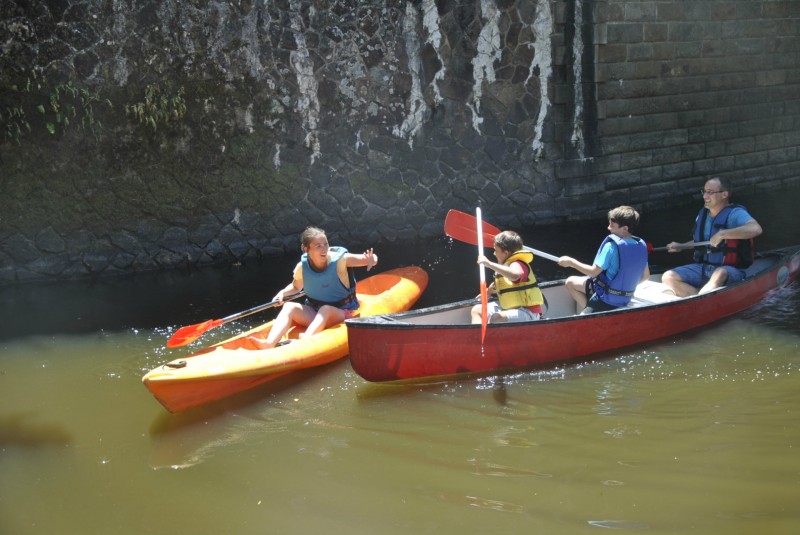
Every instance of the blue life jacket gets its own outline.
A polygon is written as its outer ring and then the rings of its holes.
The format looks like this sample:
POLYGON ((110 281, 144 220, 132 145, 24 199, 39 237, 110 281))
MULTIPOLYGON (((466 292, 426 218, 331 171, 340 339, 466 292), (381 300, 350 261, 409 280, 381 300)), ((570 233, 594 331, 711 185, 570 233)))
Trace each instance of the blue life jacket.
POLYGON ((350 283, 350 288, 345 287, 338 275, 337 263, 348 250, 342 247, 329 247, 330 262, 323 271, 317 271, 310 265, 306 252, 302 255, 301 259, 303 283, 303 287, 306 293, 306 304, 316 309, 326 304, 346 310, 357 310, 360 305, 356 297, 356 282, 352 269, 348 269, 348 275, 350 283))
MULTIPOLYGON (((695 262, 719 266, 724 265, 734 266, 743 269, 749 267, 754 261, 754 239, 726 239, 719 247, 705 246, 695 247, 694 256, 695 262)), ((700 210, 696 219, 693 234, 693 238, 695 242, 707 241, 720 230, 728 228, 728 218, 735 207, 744 208, 743 206, 731 204, 723 208, 711 221, 710 231, 708 237, 704 234, 707 219, 710 213, 705 207, 700 210)))
POLYGON ((596 294, 602 301, 612 306, 619 307, 629 303, 647 265, 648 255, 646 243, 638 237, 632 236, 636 243, 631 243, 613 234, 607 237, 601 244, 598 253, 609 242, 616 244, 619 257, 619 270, 614 279, 609 279, 604 271, 593 279, 593 287, 596 294))

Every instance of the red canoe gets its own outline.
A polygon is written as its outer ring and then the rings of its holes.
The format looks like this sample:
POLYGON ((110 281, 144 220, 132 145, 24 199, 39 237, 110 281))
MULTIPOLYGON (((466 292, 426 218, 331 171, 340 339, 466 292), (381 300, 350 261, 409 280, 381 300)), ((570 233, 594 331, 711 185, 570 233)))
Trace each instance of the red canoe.
POLYGON ((351 365, 365 380, 377 382, 426 378, 458 374, 502 371, 527 367, 539 367, 662 338, 703 326, 740 312, 757 303, 770 291, 794 282, 800 268, 800 246, 764 252, 747 271, 749 276, 742 282, 702 295, 677 299, 660 281, 660 274, 640 286, 631 305, 614 311, 578 316, 561 280, 540 285, 546 299, 546 311, 542 321, 489 324, 483 346, 481 342, 481 325, 470 325, 469 311, 476 301, 471 300, 383 316, 347 320, 351 365))

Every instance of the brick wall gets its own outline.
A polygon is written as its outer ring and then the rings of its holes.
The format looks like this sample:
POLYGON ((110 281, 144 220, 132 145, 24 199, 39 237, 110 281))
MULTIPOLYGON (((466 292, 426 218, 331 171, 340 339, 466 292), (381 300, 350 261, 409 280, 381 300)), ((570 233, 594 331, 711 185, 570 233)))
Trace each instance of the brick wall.
MULTIPOLYGON (((555 164, 555 177, 567 184, 583 184, 573 192, 581 196, 593 189, 584 180, 594 175, 599 209, 621 198, 638 199, 655 206, 666 206, 691 196, 708 175, 722 174, 732 179, 739 191, 757 191, 797 182, 800 132, 800 1, 588 1, 562 2, 558 14, 563 42, 555 61, 560 62, 559 78, 555 79, 566 108, 575 107, 572 86, 580 75, 583 83, 583 113, 578 115, 585 142, 582 155, 574 144, 565 143, 564 160, 555 164), (568 65, 576 48, 575 28, 583 29, 583 71, 575 74, 568 65), (590 164, 575 165, 584 156, 590 164)), ((572 126, 568 112, 560 124, 562 140, 572 126)))

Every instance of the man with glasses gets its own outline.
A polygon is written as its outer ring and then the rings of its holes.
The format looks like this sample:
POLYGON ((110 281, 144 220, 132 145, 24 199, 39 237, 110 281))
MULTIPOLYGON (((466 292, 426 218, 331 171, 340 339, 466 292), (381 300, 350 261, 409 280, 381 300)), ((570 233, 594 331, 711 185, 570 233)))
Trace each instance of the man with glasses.
POLYGON ((696 218, 692 241, 682 243, 672 242, 667 245, 667 252, 676 252, 693 247, 695 243, 710 242, 709 246, 695 246, 694 257, 695 263, 682 266, 666 271, 662 277, 662 282, 674 290, 676 295, 682 297, 705 293, 714 289, 743 280, 745 276, 745 268, 753 263, 753 239, 762 233, 762 228, 743 206, 730 203, 732 191, 731 185, 725 178, 713 177, 706 182, 701 192, 703 197, 704 205, 696 218))

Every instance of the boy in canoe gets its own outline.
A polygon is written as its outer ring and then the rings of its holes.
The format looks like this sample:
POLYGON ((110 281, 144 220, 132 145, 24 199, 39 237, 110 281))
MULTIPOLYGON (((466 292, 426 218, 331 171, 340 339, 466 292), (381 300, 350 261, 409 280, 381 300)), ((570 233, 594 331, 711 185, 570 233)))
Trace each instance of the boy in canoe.
MULTIPOLYGON (((533 259, 533 254, 523 249, 523 241, 517 233, 512 231, 503 231, 494 237, 494 254, 499 262, 492 262, 485 255, 478 256, 478 263, 495 271, 494 280, 487 290, 488 295, 498 295, 498 302, 493 301, 488 304, 487 313, 489 323, 528 321, 541 319, 543 297, 530 264, 533 259)), ((473 307, 471 311, 471 324, 481 324, 481 304, 473 307)))
POLYGON ((366 267, 368 271, 377 264, 378 258, 371 248, 360 255, 350 253, 343 247, 330 247, 325 232, 317 227, 307 227, 301 236, 301 247, 303 254, 299 263, 294 267, 293 281, 276 294, 273 301, 283 302, 287 297, 305 289, 306 296, 305 303, 285 302, 266 338, 248 337, 257 349, 268 349, 274 347, 294 323, 307 326, 304 336, 309 336, 357 315, 360 304, 356 297, 356 281, 352 274, 352 267, 366 267))
POLYGON ((579 270, 585 276, 570 276, 565 282, 565 286, 576 303, 581 314, 611 310, 629 304, 638 283, 649 279, 648 252, 646 243, 631 233, 639 223, 639 213, 630 206, 620 206, 608 211, 608 230, 611 234, 601 243, 592 265, 584 264, 569 256, 562 256, 558 261, 558 265, 579 270))

